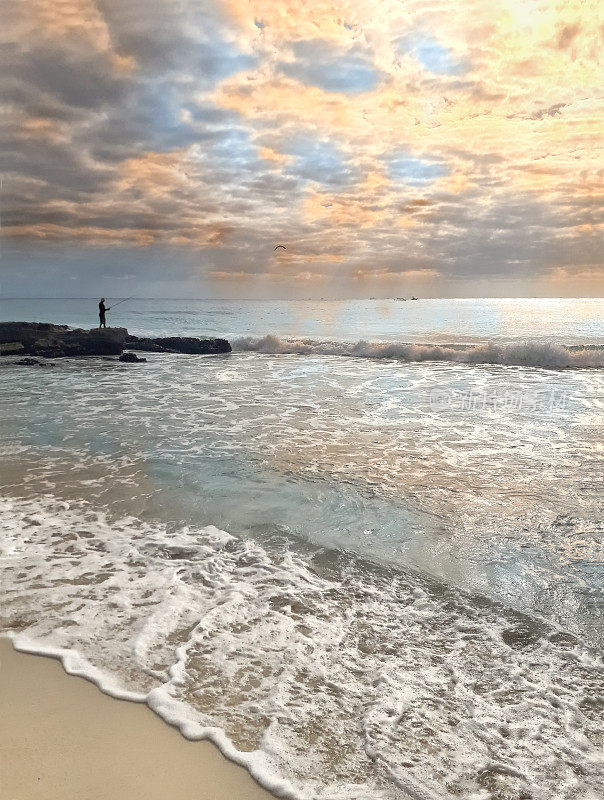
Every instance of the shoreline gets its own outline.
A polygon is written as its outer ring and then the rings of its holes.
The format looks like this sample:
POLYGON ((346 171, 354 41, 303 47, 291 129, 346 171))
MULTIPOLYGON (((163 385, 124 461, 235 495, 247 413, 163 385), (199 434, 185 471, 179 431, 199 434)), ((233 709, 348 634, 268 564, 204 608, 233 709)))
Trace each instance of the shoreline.
POLYGON ((65 800, 128 800, 142 796, 147 800, 251 800, 274 800, 275 796, 259 786, 244 768, 232 763, 210 741, 190 741, 161 719, 145 704, 116 699, 104 693, 89 680, 67 674, 57 658, 16 651, 10 638, 2 636, 0 640, 0 703, 3 712, 0 716, 0 794, 8 800, 47 800, 50 796, 65 800))

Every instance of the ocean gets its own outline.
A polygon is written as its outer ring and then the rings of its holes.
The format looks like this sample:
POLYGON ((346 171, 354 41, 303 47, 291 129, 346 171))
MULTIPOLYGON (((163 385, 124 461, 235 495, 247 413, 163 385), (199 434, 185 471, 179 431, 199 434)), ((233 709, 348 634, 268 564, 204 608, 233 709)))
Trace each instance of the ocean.
MULTIPOLYGON (((233 353, 211 357, 148 353, 145 365, 102 359, 60 359, 52 369, 0 364, 0 568, 3 597, 1 627, 20 649, 59 655, 68 671, 88 676, 113 695, 145 703, 189 738, 209 738, 277 795, 298 800, 553 800, 596 800, 604 782, 602 751, 603 519, 604 300, 233 301, 133 299, 108 312, 108 323, 139 335, 225 336, 233 346, 233 353)), ((97 325, 97 300, 29 300, 0 300, 0 320, 46 321, 88 328, 97 325)))

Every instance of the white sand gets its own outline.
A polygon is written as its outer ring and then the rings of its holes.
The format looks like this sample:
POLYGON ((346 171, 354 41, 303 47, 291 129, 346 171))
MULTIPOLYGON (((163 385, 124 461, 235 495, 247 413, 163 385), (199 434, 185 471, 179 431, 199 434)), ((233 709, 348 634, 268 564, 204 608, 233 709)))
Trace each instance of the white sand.
POLYGON ((190 742, 161 720, 146 705, 117 700, 101 693, 95 685, 83 679, 66 675, 58 660, 15 652, 9 640, 0 639, 0 796, 3 800, 175 800, 269 800, 272 796, 260 788, 244 770, 225 759, 210 742, 190 742))

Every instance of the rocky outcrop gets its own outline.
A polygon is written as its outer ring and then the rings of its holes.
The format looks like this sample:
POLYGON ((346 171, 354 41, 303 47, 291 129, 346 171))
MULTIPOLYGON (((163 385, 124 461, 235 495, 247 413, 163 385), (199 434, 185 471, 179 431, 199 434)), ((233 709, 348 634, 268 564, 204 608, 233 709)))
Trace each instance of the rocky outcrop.
MULTIPOLYGON (((86 356, 119 356, 125 347, 132 350, 163 353, 209 354, 230 353, 232 348, 226 339, 212 338, 176 337, 147 338, 128 335, 126 328, 109 328, 85 330, 81 329, 71 329, 67 326, 47 323, 5 322, 0 324, 0 355, 13 356, 34 356, 50 358, 86 356)), ((134 353, 128 353, 123 361, 145 360, 136 358, 134 353)))
POLYGON ((52 357, 119 355, 122 351, 128 333, 125 328, 112 328, 87 330, 79 329, 70 329, 66 326, 47 323, 5 322, 0 324, 0 355, 20 355, 52 357))
POLYGON ((148 361, 144 358, 140 358, 134 353, 130 352, 126 352, 120 355, 118 360, 122 362, 131 363, 140 363, 148 361))
POLYGON ((15 365, 20 366, 28 366, 49 367, 53 367, 56 365, 52 362, 44 362, 32 357, 27 357, 11 362, 15 365))
POLYGON ((231 345, 226 339, 216 338, 170 337, 149 338, 133 336, 127 336, 125 343, 128 349, 147 352, 161 352, 195 354, 215 354, 231 352, 231 345))

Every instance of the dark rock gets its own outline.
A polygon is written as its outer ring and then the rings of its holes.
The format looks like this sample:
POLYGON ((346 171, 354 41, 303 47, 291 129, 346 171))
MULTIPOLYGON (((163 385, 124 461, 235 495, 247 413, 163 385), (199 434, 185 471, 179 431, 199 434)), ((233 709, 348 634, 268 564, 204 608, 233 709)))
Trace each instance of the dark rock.
POLYGON ((28 366, 53 367, 56 366, 52 363, 39 361, 37 358, 27 357, 22 359, 12 362, 13 364, 23 366, 28 366))
POLYGON ((505 643, 513 649, 520 650, 535 645, 539 640, 543 634, 543 628, 538 622, 527 617, 524 617, 514 625, 502 631, 502 638, 505 643))
POLYGON ((119 355, 122 351, 125 340, 128 334, 125 328, 113 328, 84 330, 80 329, 70 329, 66 326, 47 323, 4 322, 0 324, 0 355, 20 353, 36 356, 51 357, 85 356, 98 355, 119 355))
MULTIPOLYGON (((218 338, 168 337, 153 338, 130 336, 125 328, 109 328, 85 330, 81 329, 71 329, 64 325, 56 325, 48 323, 6 322, 0 324, 0 355, 19 355, 51 357, 104 356, 120 355, 126 345, 129 349, 139 351, 196 354, 218 354, 231 352, 231 346, 227 340, 218 338)), ((135 361, 130 357, 124 361, 135 361)))
POLYGON ((24 348, 21 342, 0 342, 0 355, 12 355, 17 354, 24 351, 24 348))
POLYGON ((231 352, 231 345, 226 339, 216 338, 172 337, 160 337, 154 338, 140 337, 129 335, 124 343, 132 350, 151 352, 163 352, 193 354, 215 354, 231 352))
POLYGON ((145 358, 140 358, 134 353, 130 352, 126 352, 120 355, 118 360, 122 362, 133 363, 142 363, 148 360, 145 358))
POLYGON ((147 352, 172 352, 161 346, 161 345, 155 342, 160 341, 144 337, 138 337, 130 334, 125 341, 125 346, 129 347, 130 349, 147 352))

